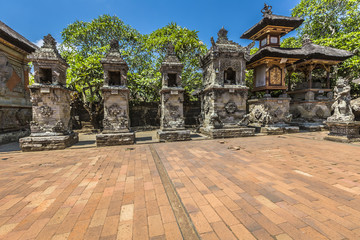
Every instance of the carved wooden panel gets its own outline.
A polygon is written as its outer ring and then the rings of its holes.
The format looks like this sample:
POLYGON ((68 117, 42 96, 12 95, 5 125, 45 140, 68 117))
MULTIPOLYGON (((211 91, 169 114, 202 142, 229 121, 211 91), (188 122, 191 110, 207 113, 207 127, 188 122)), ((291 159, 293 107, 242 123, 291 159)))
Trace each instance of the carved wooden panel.
POLYGON ((277 66, 273 66, 269 71, 269 81, 270 85, 274 85, 281 86, 282 84, 282 72, 281 68, 277 66))

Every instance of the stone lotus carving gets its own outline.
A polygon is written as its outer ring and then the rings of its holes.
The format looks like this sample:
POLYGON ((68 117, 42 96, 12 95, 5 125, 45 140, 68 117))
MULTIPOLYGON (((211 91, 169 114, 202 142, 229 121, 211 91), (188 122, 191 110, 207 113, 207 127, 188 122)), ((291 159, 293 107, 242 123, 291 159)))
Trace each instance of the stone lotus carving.
POLYGON ((256 105, 249 114, 246 114, 243 118, 238 124, 239 125, 247 125, 251 123, 259 124, 264 125, 272 124, 273 122, 273 120, 270 114, 269 113, 267 108, 262 105, 256 105))
POLYGON ((46 105, 39 107, 39 112, 42 117, 49 118, 53 113, 53 112, 52 108, 46 105))
POLYGON ((225 105, 225 109, 228 114, 232 114, 232 113, 236 112, 237 108, 236 104, 233 102, 229 102, 225 105))
POLYGON ((335 102, 332 104, 331 108, 334 112, 332 116, 328 117, 327 120, 329 122, 347 122, 354 121, 355 116, 354 115, 352 111, 351 104, 350 105, 351 97, 350 92, 351 88, 347 79, 339 78, 336 86, 334 89, 335 102))

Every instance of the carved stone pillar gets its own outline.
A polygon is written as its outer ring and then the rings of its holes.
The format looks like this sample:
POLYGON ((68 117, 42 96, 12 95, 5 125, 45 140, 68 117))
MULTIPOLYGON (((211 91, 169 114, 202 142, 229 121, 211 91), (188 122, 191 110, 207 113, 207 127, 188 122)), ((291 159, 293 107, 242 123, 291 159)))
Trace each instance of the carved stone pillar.
POLYGON ((127 87, 127 75, 128 67, 126 63, 122 58, 119 51, 119 45, 117 40, 112 40, 110 46, 111 47, 105 58, 101 60, 104 70, 104 86, 101 88, 104 102, 104 109, 103 130, 101 134, 96 135, 96 142, 97 146, 107 146, 118 145, 133 144, 135 140, 135 133, 130 130, 129 107, 129 90, 127 87))
POLYGON ((32 108, 32 120, 30 124, 31 132, 30 136, 19 140, 20 146, 23 151, 31 151, 48 150, 63 149, 72 145, 78 141, 78 135, 72 131, 72 127, 70 115, 70 97, 71 91, 66 88, 66 70, 68 66, 64 59, 60 55, 57 50, 55 40, 50 34, 44 37, 44 45, 28 57, 33 63, 35 71, 34 73, 35 83, 29 87, 31 96, 32 108))
POLYGON ((181 85, 181 73, 183 65, 176 56, 173 45, 169 44, 167 48, 167 55, 164 61, 161 66, 160 72, 162 73, 162 89, 160 90, 161 100, 161 110, 160 129, 157 134, 160 141, 177 141, 190 140, 190 131, 185 129, 184 125, 183 108, 184 94, 184 90, 181 85))

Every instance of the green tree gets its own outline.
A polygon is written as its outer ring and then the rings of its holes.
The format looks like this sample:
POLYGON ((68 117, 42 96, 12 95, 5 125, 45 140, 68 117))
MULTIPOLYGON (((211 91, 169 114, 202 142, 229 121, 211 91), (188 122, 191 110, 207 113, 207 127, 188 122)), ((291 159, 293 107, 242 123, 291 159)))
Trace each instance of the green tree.
MULTIPOLYGON (((160 68, 161 63, 164 59, 166 54, 166 47, 169 41, 174 45, 176 54, 184 65, 184 68, 182 74, 182 84, 187 94, 187 97, 193 100, 197 100, 190 94, 196 89, 201 88, 202 78, 202 73, 200 67, 199 55, 207 52, 207 47, 199 40, 197 31, 188 29, 180 26, 175 23, 170 23, 164 27, 156 30, 147 36, 146 37, 145 46, 147 50, 151 55, 154 63, 153 67, 158 71, 160 68)), ((157 76, 161 76, 159 72, 157 76)))
POLYGON ((301 0, 299 4, 292 9, 292 16, 296 17, 300 17, 304 19, 304 23, 298 29, 297 37, 286 38, 282 43, 282 47, 288 47, 292 48, 297 47, 301 47, 301 39, 306 34, 312 39, 315 44, 332 47, 355 52, 355 56, 343 62, 339 67, 338 75, 351 78, 356 78, 360 77, 360 57, 358 53, 360 49, 360 2, 357 0, 301 0))
MULTIPOLYGON (((143 43, 143 37, 139 32, 127 25, 116 16, 102 15, 90 22, 76 21, 65 28, 62 32, 63 43, 60 46, 60 53, 66 59, 70 66, 67 76, 67 83, 69 87, 78 92, 84 105, 90 116, 90 120, 95 127, 98 127, 99 117, 102 112, 102 98, 100 89, 103 84, 103 70, 100 61, 109 48, 109 44, 112 39, 117 39, 119 42, 121 53, 133 73, 142 72, 144 68, 147 68, 148 56, 142 49, 143 43)), ((133 75, 129 73, 131 81, 133 75)))

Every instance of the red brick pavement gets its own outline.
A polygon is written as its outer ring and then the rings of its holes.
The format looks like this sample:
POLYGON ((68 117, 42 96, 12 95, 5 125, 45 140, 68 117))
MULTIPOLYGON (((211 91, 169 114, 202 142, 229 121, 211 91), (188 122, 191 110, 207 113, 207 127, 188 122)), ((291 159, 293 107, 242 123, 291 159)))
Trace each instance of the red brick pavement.
MULTIPOLYGON (((309 139, 309 135, 302 134, 226 139, 224 145, 217 140, 198 141, 158 144, 153 145, 163 163, 176 190, 199 235, 205 239, 360 239, 360 146, 309 139), (241 150, 234 150, 238 145, 241 150)), ((0 153, 0 239, 182 239, 181 234, 148 145, 136 145, 100 148, 70 149, 59 151, 24 153, 0 153)))

